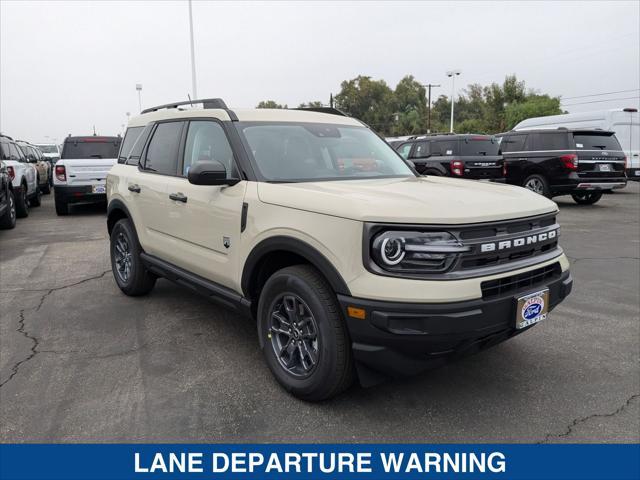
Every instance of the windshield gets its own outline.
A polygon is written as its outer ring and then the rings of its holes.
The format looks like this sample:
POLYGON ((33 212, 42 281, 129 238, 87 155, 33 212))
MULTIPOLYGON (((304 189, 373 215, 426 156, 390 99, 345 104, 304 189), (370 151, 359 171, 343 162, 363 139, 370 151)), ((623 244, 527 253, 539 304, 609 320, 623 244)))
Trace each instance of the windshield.
POLYGON ((499 155, 499 149, 500 147, 499 142, 496 138, 488 137, 472 137, 460 142, 460 156, 495 156, 499 155))
POLYGON ((38 147, 43 153, 52 154, 57 154, 58 152, 56 146, 52 145, 38 145, 38 147))
POLYGON ((120 144, 120 139, 94 139, 90 137, 88 140, 81 139, 77 141, 66 141, 63 148, 62 159, 88 159, 92 158, 99 159, 104 158, 109 159, 113 159, 117 157, 120 144))
POLYGON ((242 122, 238 126, 249 150, 252 152, 255 165, 265 179, 269 181, 299 181, 356 179, 415 175, 389 145, 367 128, 361 127, 329 124, 242 122))
POLYGON ((577 151, 578 150, 615 150, 620 151, 622 148, 614 135, 608 134, 584 134, 574 133, 573 135, 577 151))

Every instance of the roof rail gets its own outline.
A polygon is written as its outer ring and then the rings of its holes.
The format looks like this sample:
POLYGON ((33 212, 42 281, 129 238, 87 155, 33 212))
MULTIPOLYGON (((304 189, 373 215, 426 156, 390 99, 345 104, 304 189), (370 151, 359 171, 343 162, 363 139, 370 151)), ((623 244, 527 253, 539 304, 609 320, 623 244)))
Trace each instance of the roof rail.
POLYGON ((346 117, 349 117, 349 115, 342 111, 336 108, 332 107, 326 107, 301 107, 293 109, 294 110, 306 111, 310 111, 329 114, 338 115, 346 117))
POLYGON ((413 135, 408 137, 407 140, 411 140, 433 136, 458 135, 457 134, 456 132, 444 132, 440 133, 430 133, 413 135))
POLYGON ((149 108, 142 111, 141 114, 144 114, 164 109, 171 109, 186 105, 202 104, 204 109, 221 109, 226 111, 230 117, 232 121, 238 121, 238 119, 234 112, 228 108, 224 101, 220 98, 213 98, 209 99, 190 100, 161 105, 149 108))
POLYGON ((7 138, 13 141, 13 138, 6 134, 2 133, 0 133, 0 136, 7 138))

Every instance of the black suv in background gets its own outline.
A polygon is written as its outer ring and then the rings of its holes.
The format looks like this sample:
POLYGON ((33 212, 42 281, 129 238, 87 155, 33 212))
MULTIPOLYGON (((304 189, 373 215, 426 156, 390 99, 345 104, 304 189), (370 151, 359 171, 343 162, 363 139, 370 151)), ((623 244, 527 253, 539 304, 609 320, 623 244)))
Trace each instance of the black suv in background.
POLYGON ((507 183, 519 185, 550 198, 554 196, 570 194, 578 204, 590 205, 600 200, 603 192, 625 187, 627 180, 625 172, 626 157, 613 132, 598 130, 584 130, 559 128, 551 130, 529 130, 513 131, 497 135, 501 142, 501 151, 507 165, 507 183))
POLYGON ((15 227, 16 221, 16 209, 15 200, 13 192, 12 182, 4 162, 0 161, 0 229, 10 229, 15 227))
POLYGON ((426 175, 448 176, 471 179, 499 180, 505 178, 504 161, 499 151, 500 147, 498 139, 488 135, 466 134, 436 134, 412 137, 394 147, 402 157, 413 162, 417 171, 421 174, 426 175))

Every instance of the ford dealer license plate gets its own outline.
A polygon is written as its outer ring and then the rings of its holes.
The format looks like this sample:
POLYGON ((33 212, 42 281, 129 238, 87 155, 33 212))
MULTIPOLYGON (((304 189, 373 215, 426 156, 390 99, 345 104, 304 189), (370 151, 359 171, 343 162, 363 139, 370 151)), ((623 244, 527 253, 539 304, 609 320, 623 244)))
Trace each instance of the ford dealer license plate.
POLYGON ((547 289, 541 291, 529 294, 525 296, 518 298, 517 304, 516 321, 516 329, 522 329, 546 319, 548 311, 549 297, 549 290, 547 289))
POLYGON ((105 185, 93 185, 92 189, 92 193, 101 194, 105 193, 106 192, 105 185))

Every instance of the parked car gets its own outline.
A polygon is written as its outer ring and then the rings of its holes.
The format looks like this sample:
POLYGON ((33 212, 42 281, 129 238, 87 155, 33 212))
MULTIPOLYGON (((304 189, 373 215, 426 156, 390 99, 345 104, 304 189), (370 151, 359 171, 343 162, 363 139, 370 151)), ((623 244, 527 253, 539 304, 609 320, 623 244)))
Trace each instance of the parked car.
POLYGON ((13 186, 7 168, 4 161, 0 161, 0 229, 11 229, 15 227, 16 221, 16 211, 15 198, 13 192, 13 186))
POLYGON ((17 140, 16 143, 23 153, 28 162, 34 164, 37 172, 37 182, 40 189, 44 194, 49 194, 51 191, 50 177, 51 167, 50 163, 46 160, 39 149, 25 141, 17 140))
POLYGON ((402 157, 413 162, 417 171, 422 175, 451 176, 470 179, 497 180, 504 179, 505 174, 503 157, 499 153, 499 141, 494 136, 471 134, 434 134, 432 135, 414 136, 404 142, 398 144, 394 147, 402 157))
POLYGON ((625 155, 613 132, 607 131, 559 128, 547 130, 520 130, 497 135, 501 140, 501 151, 507 163, 507 183, 522 186, 549 198, 561 195, 571 195, 576 203, 583 205, 591 205, 599 201, 605 191, 626 187, 627 179, 625 173, 625 155))
POLYGON ((21 149, 11 137, 4 135, 0 135, 1 160, 3 160, 12 183, 16 209, 16 214, 18 218, 24 217, 28 216, 29 207, 36 207, 41 205, 41 192, 38 187, 37 172, 34 164, 28 162, 21 149))
POLYGON ((105 179, 110 168, 116 163, 119 149, 122 140, 120 136, 94 136, 70 136, 65 139, 61 157, 56 163, 54 171, 54 192, 56 213, 61 216, 69 214, 69 205, 77 203, 97 203, 106 202, 105 179))
POLYGON ((522 332, 541 320, 571 292, 572 282, 568 261, 558 243, 557 205, 521 187, 415 174, 395 151, 362 122, 337 113, 293 110, 230 110, 221 99, 187 101, 152 108, 131 119, 123 143, 134 145, 107 175, 108 225, 112 269, 115 281, 125 295, 138 296, 151 292, 158 277, 166 277, 257 320, 259 343, 272 374, 287 391, 308 401, 332 397, 350 385, 355 369, 362 384, 371 385, 389 376, 408 375, 500 342, 522 332), (198 109, 179 108, 192 103, 204 106, 198 109))
POLYGON ((640 118, 637 108, 613 109, 530 118, 525 120, 516 125, 513 130, 551 129, 561 127, 573 129, 596 129, 614 132, 625 154, 627 160, 626 169, 626 174, 629 180, 640 181, 640 118))

